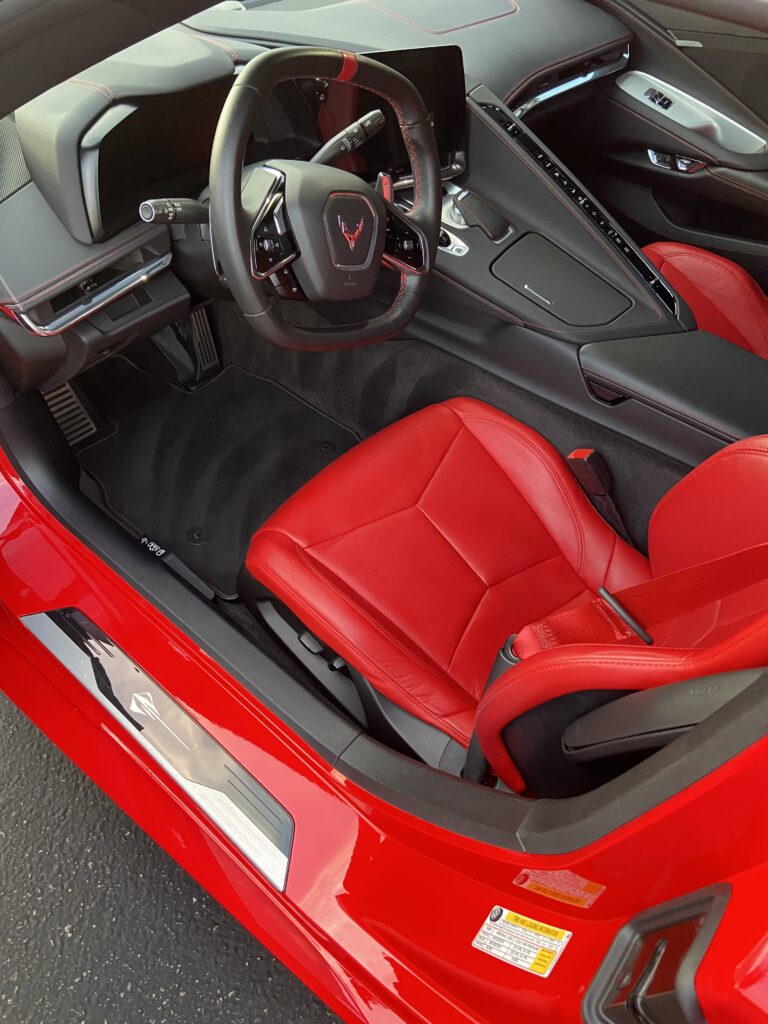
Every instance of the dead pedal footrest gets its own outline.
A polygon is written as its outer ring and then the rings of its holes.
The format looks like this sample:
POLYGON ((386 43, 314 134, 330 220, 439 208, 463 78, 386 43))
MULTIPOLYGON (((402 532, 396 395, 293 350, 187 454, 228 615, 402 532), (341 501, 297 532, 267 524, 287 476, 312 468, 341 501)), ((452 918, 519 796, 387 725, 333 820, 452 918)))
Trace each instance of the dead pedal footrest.
POLYGON ((79 446, 98 432, 99 428, 80 398, 69 383, 65 383, 47 392, 43 396, 67 442, 72 447, 79 446))

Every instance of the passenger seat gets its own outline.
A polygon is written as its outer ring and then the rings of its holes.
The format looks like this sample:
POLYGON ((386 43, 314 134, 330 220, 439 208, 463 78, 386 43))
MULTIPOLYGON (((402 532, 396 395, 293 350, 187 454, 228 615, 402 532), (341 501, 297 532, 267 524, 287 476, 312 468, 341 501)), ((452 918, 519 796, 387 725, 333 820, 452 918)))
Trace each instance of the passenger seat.
POLYGON ((644 253, 685 301, 695 316, 699 329, 707 331, 743 348, 762 358, 768 358, 768 298, 754 279, 739 265, 719 255, 693 246, 675 242, 658 242, 645 247, 644 253))

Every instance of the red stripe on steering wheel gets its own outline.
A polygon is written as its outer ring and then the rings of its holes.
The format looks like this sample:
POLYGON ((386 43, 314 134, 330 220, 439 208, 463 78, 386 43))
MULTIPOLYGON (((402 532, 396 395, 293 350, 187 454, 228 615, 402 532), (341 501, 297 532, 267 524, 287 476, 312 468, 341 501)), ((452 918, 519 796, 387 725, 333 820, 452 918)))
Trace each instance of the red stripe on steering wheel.
POLYGON ((358 66, 358 59, 356 54, 350 53, 345 51, 341 51, 343 59, 342 67, 340 73, 337 75, 335 80, 343 82, 352 80, 357 72, 358 66))

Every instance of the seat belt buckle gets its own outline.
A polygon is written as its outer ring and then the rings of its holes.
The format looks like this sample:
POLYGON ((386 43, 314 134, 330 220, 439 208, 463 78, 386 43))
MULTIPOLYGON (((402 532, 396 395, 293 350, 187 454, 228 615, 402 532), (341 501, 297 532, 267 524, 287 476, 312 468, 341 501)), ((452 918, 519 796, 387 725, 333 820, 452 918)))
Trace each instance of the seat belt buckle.
POLYGON ((625 541, 631 544, 632 542, 619 510, 611 494, 613 483, 611 472, 603 456, 596 449, 583 448, 572 451, 567 457, 567 461, 577 481, 596 509, 613 530, 625 541))
POLYGON ((485 684, 484 690, 486 690, 502 675, 511 668, 518 664, 521 659, 514 653, 514 644, 517 634, 513 634, 507 638, 504 644, 498 652, 485 684))
POLYGON ((603 497, 609 494, 613 485, 610 470, 602 455, 594 449, 588 448, 581 448, 573 451, 567 456, 567 460, 574 475, 581 486, 590 496, 603 497))

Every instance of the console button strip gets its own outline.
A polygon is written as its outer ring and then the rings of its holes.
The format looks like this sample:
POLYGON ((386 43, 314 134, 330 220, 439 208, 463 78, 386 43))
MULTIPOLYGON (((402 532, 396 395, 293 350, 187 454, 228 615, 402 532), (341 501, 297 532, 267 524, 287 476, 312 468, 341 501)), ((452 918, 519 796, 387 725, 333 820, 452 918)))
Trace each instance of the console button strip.
POLYGON ((676 296, 653 266, 633 244, 624 236, 619 228, 609 217, 586 193, 578 181, 549 155, 528 131, 510 117, 509 112, 494 104, 481 103, 481 108, 486 113, 535 160, 546 174, 598 229, 671 312, 675 317, 678 313, 676 296))

